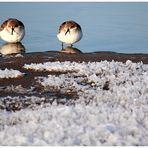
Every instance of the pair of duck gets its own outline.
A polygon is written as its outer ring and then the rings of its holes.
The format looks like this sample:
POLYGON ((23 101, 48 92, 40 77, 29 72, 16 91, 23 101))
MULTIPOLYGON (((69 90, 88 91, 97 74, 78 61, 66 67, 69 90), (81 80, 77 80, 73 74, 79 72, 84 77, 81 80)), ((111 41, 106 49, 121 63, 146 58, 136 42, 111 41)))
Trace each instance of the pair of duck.
MULTIPOLYGON (((25 28, 24 24, 20 21, 16 19, 12 18, 8 19, 9 20, 4 21, 0 27, 0 38, 5 41, 11 43, 15 43, 19 42, 24 38, 25 34, 25 28)), ((72 46, 75 43, 81 40, 81 39, 83 35, 82 30, 80 25, 74 21, 70 20, 71 21, 66 21, 61 24, 59 28, 59 33, 58 31, 57 37, 62 43, 62 50, 63 48, 63 43, 65 43, 72 46)))

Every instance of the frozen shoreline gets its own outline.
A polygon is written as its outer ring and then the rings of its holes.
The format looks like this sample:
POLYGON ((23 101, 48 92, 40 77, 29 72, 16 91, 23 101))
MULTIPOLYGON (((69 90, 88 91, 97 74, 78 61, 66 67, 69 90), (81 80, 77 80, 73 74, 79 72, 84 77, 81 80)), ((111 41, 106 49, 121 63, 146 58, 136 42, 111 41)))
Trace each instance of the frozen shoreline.
MULTIPOLYGON (((134 63, 124 57, 122 60, 127 62, 107 61, 99 61, 99 56, 92 58, 92 62, 88 57, 84 56, 79 58, 80 55, 71 55, 63 54, 58 56, 54 53, 55 57, 51 57, 45 55, 42 59, 36 58, 28 60, 20 59, 23 57, 9 58, 0 62, 0 67, 1 71, 4 67, 17 70, 24 74, 24 76, 20 78, 6 79, 0 79, 0 141, 1 145, 136 145, 148 145, 148 85, 148 64, 143 64, 143 62, 134 63), (64 61, 67 56, 76 61, 64 61), (83 60, 83 62, 79 62, 73 57, 83 60)), ((108 54, 107 58, 112 58, 108 54)), ((134 60, 134 55, 130 57, 134 60)), ((114 55, 115 58, 119 57, 114 55)), ((148 58, 142 58, 146 60, 148 58)))

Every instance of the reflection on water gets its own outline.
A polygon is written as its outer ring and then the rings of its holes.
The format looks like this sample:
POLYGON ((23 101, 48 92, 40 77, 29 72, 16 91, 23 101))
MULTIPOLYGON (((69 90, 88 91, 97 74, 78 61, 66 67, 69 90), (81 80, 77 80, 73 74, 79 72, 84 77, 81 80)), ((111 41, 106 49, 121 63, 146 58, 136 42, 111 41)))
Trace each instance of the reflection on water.
POLYGON ((5 43, 4 45, 0 46, 0 53, 3 55, 8 55, 13 54, 24 53, 25 52, 25 48, 23 44, 22 46, 22 43, 18 42, 20 43, 5 43))
MULTIPOLYGON (((83 37, 80 42, 77 42, 74 46, 80 49, 84 52, 107 51, 117 52, 124 53, 148 53, 148 2, 104 2, 41 2, 0 2, 0 23, 1 23, 8 18, 16 18, 23 22, 26 30, 26 34, 22 42, 26 48, 26 52, 38 52, 54 50, 57 50, 62 47, 57 38, 57 36, 59 25, 63 22, 67 20, 73 20, 80 24, 83 31, 83 37)), ((3 43, 0 39, 0 46, 3 43)))
POLYGON ((79 54, 83 52, 81 51, 77 48, 71 47, 69 46, 65 48, 60 51, 60 52, 72 54, 79 54))

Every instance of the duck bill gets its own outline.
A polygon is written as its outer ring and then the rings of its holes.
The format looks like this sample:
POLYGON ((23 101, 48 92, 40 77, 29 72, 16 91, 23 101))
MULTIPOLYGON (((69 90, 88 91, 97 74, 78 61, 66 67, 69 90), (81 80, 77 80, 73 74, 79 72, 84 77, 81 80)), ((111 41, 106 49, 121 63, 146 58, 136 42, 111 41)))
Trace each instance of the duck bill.
POLYGON ((65 34, 65 35, 69 32, 70 34, 70 30, 68 28, 65 34))
POLYGON ((13 36, 14 28, 12 28, 11 32, 11 36, 12 34, 13 36))

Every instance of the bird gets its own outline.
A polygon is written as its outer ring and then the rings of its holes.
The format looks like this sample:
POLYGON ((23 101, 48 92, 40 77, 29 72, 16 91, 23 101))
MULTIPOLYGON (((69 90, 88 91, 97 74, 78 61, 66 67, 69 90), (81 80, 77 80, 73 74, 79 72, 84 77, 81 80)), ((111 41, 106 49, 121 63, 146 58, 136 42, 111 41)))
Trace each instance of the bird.
POLYGON ((19 42, 24 38, 25 34, 25 28, 24 24, 20 21, 14 18, 10 18, 6 20, 1 24, 0 29, 0 38, 5 41, 9 43, 15 43, 19 42))
POLYGON ((59 28, 58 35, 57 33, 57 37, 62 43, 62 50, 63 48, 63 43, 65 43, 69 45, 70 43, 70 47, 72 47, 74 43, 75 43, 81 40, 81 39, 83 35, 81 27, 79 24, 72 20, 68 20, 70 21, 66 21, 61 24, 59 28))

